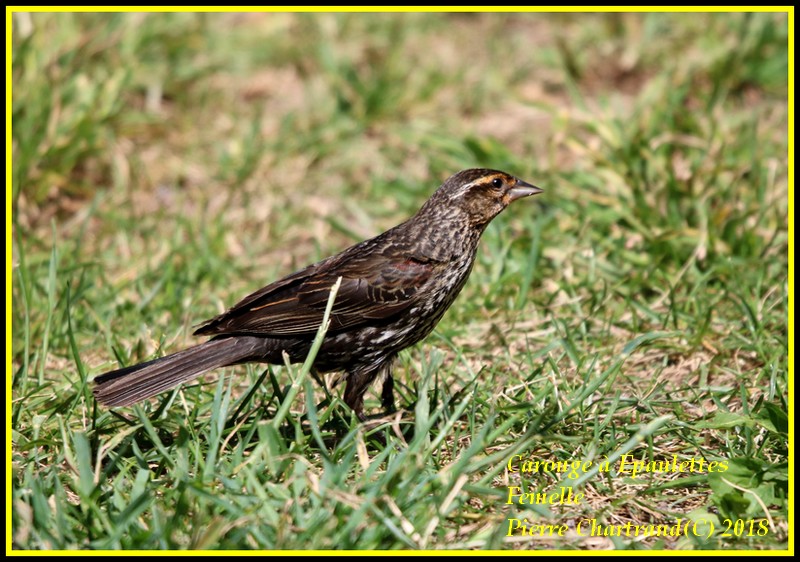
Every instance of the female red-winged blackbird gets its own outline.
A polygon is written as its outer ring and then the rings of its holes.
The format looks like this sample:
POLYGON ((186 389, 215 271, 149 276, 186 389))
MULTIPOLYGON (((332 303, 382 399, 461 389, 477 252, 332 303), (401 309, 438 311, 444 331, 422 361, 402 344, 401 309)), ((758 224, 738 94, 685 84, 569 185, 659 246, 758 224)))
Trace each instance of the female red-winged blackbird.
POLYGON ((124 407, 169 389, 214 368, 249 362, 283 363, 284 350, 292 362, 303 362, 320 325, 331 289, 338 278, 343 278, 332 309, 329 329, 313 364, 316 372, 344 371, 347 384, 343 399, 363 422, 363 395, 378 375, 386 375, 381 400, 387 410, 393 406, 393 380, 389 369, 398 352, 426 338, 462 289, 472 269, 480 237, 488 223, 513 201, 543 191, 500 170, 468 169, 449 177, 412 218, 374 238, 362 242, 273 283, 248 296, 226 312, 204 323, 194 334, 215 336, 206 342, 174 354, 99 375, 93 393, 101 404, 124 407))

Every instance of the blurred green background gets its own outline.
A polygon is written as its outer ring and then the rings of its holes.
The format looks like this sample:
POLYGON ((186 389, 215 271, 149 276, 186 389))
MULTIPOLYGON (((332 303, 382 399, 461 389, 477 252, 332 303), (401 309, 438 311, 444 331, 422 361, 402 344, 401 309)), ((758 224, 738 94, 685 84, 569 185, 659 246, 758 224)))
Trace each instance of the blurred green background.
MULTIPOLYGON (((786 548, 788 345, 788 22, 793 13, 397 14, 185 13, 16 13, 12 21, 12 433, 13 547, 27 549, 142 548, 341 549, 448 548, 786 548), (449 174, 476 165, 502 169, 544 188, 545 194, 515 205, 489 226, 470 282, 431 338, 401 356, 397 369, 403 420, 415 428, 414 440, 370 447, 337 398, 307 386, 290 422, 267 429, 293 372, 255 366, 226 369, 220 383, 193 384, 142 407, 114 413, 95 407, 87 381, 104 371, 188 346, 192 327, 280 276, 393 226, 411 215, 449 174), (595 476, 579 485, 591 500, 571 509, 508 506, 506 461, 515 451, 543 460, 616 458, 626 446, 642 459, 729 458, 732 469, 723 479, 704 475, 595 476), (586 515, 607 523, 658 523, 688 517, 770 522, 767 536, 588 539, 574 535, 557 540, 505 536, 508 516, 572 525, 586 515)), ((530 482, 533 490, 549 490, 561 475, 545 474, 530 482)))

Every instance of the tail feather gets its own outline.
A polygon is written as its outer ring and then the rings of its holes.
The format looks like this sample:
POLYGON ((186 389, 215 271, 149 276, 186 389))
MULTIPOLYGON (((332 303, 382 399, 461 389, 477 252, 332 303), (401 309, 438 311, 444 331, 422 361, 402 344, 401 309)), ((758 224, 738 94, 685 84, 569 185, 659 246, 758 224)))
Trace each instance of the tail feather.
POLYGON ((260 338, 248 337, 229 337, 210 340, 197 346, 167 356, 102 374, 94 379, 96 385, 93 389, 94 396, 101 404, 109 406, 127 406, 155 395, 196 377, 210 370, 248 360, 258 359, 257 349, 265 343, 260 338))

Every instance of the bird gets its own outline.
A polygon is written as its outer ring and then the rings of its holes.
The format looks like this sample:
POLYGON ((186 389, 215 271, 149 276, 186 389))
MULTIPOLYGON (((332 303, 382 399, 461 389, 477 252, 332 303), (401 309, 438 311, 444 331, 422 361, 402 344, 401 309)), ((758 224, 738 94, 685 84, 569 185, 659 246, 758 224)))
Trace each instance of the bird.
POLYGON ((412 217, 393 228, 278 280, 243 298, 227 311, 199 325, 193 335, 211 337, 204 342, 175 353, 101 374, 94 379, 93 394, 100 404, 110 407, 128 406, 168 390, 213 369, 250 362, 284 364, 284 353, 293 364, 304 361, 321 324, 332 286, 342 278, 331 311, 328 329, 311 368, 317 373, 338 372, 346 384, 343 400, 362 423, 368 419, 364 411, 364 395, 375 380, 382 378, 381 404, 388 413, 394 410, 392 363, 401 351, 423 340, 434 328, 465 285, 473 267, 482 233, 490 222, 513 201, 543 192, 540 188, 499 170, 475 168, 460 171, 447 178, 412 217))

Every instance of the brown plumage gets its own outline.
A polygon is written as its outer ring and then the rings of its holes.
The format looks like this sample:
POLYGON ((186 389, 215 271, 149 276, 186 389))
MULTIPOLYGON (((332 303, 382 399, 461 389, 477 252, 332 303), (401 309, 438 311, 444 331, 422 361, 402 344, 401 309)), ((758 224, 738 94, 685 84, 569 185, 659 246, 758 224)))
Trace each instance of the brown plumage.
POLYGON ((100 403, 110 406, 126 406, 164 391, 214 368, 249 362, 283 363, 284 350, 292 362, 303 362, 321 323, 331 288, 339 277, 343 278, 331 313, 329 329, 313 365, 318 372, 344 371, 347 384, 343 399, 363 421, 363 401, 366 390, 379 375, 386 375, 381 399, 385 408, 392 409, 393 396, 391 364, 400 351, 422 340, 430 333, 464 286, 474 263, 479 239, 488 223, 513 201, 542 191, 504 172, 484 169, 468 169, 449 177, 412 218, 389 230, 275 282, 244 298, 228 311, 204 323, 194 334, 214 337, 210 340, 174 354, 96 376, 94 394, 100 403))

